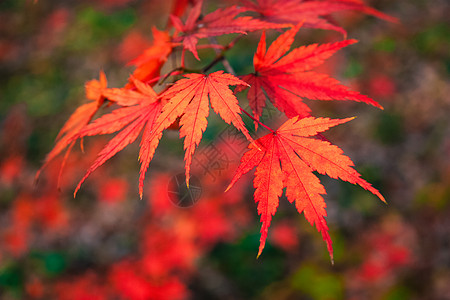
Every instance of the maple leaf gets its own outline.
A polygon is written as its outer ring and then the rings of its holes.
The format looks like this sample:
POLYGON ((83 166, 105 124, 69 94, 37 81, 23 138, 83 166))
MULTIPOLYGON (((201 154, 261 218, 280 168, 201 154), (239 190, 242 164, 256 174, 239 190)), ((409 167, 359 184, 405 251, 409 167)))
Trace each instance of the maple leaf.
MULTIPOLYGON (((174 85, 160 97, 170 99, 167 104, 163 107, 161 114, 155 124, 150 140, 155 138, 159 140, 163 130, 169 126, 180 116, 180 137, 184 137, 184 144, 186 168, 186 182, 189 187, 190 167, 193 153, 200 142, 203 133, 207 125, 207 117, 209 114, 209 101, 214 110, 226 123, 231 124, 243 133, 249 141, 253 141, 240 116, 240 108, 237 100, 233 93, 228 86, 231 85, 246 85, 246 83, 232 75, 219 71, 206 75, 193 73, 184 75, 186 78, 178 80, 174 85)), ((148 157, 143 159, 149 161, 148 157)))
MULTIPOLYGON (((133 79, 133 83, 136 87, 138 91, 133 91, 126 89, 109 89, 104 91, 104 95, 115 98, 134 105, 117 108, 110 113, 102 116, 80 130, 74 139, 102 134, 108 134, 120 131, 115 137, 111 139, 105 147, 100 152, 97 158, 82 178, 75 190, 74 194, 75 196, 82 184, 87 178, 94 171, 117 153, 136 140, 143 128, 144 132, 140 150, 140 156, 146 156, 148 149, 145 138, 152 129, 156 119, 161 110, 162 104, 157 95, 152 88, 136 79, 133 79)), ((141 176, 139 191, 142 199, 143 183, 144 176, 141 176)), ((147 166, 141 166, 141 174, 145 174, 147 166)), ((155 146, 156 147, 159 141, 158 139, 155 146)))
POLYGON ((311 225, 315 225, 326 243, 331 259, 333 260, 332 242, 328 232, 328 227, 325 220, 326 212, 326 205, 322 197, 326 192, 319 180, 312 172, 314 171, 358 185, 378 196, 381 200, 385 201, 381 194, 360 176, 357 171, 352 168, 355 164, 345 155, 341 149, 327 141, 311 138, 329 128, 349 121, 354 118, 340 119, 318 118, 310 117, 301 119, 297 116, 287 121, 276 131, 264 136, 256 141, 264 151, 259 150, 251 144, 248 151, 243 155, 241 162, 227 190, 244 174, 256 167, 254 182, 255 191, 254 196, 255 200, 258 204, 258 212, 261 216, 262 226, 258 258, 264 247, 271 220, 277 209, 283 188, 286 187, 286 195, 289 202, 294 203, 299 213, 303 213, 311 225))
POLYGON ((76 109, 63 126, 59 132, 56 139, 56 143, 52 150, 47 155, 41 167, 36 174, 35 178, 38 179, 42 170, 56 157, 65 149, 67 148, 61 167, 61 171, 62 171, 69 154, 75 142, 73 139, 78 133, 91 119, 104 102, 105 98, 103 92, 107 86, 107 78, 102 70, 99 75, 99 80, 93 80, 89 81, 85 84, 86 98, 93 101, 82 105, 76 109))
POLYGON ((397 19, 365 5, 362 1, 356 0, 315 0, 311 1, 305 0, 258 0, 255 2, 244 0, 243 3, 245 9, 259 13, 259 19, 268 22, 297 24, 302 21, 306 27, 333 30, 346 34, 344 29, 330 22, 329 18, 329 14, 340 11, 351 10, 358 11, 392 22, 397 22, 397 19))
POLYGON ((216 10, 199 19, 203 2, 203 0, 199 0, 195 5, 190 12, 184 25, 179 18, 171 14, 171 20, 177 30, 178 31, 183 33, 181 37, 174 38, 173 42, 182 42, 184 48, 192 52, 196 59, 200 61, 196 47, 199 39, 227 34, 236 33, 246 34, 248 32, 263 29, 289 27, 289 24, 275 24, 256 19, 249 16, 245 16, 237 17, 237 15, 245 11, 247 11, 241 7, 233 6, 216 10))
POLYGON ((94 100, 81 106, 72 114, 63 126, 56 139, 56 143, 52 150, 47 155, 43 164, 36 174, 35 179, 38 179, 42 170, 57 156, 65 149, 67 149, 62 162, 58 179, 58 183, 61 177, 64 167, 70 153, 77 139, 82 136, 80 134, 81 130, 91 121, 93 117, 106 100, 111 103, 115 103, 121 106, 127 106, 134 105, 142 101, 143 96, 142 94, 131 90, 121 89, 107 89, 107 80, 103 71, 100 71, 99 80, 92 80, 85 83, 86 99, 94 100))
MULTIPOLYGON (((251 86, 247 95, 250 106, 256 119, 260 117, 266 101, 266 95, 278 109, 286 114, 290 118, 299 115, 303 117, 309 116, 310 109, 301 99, 306 98, 313 100, 350 100, 367 103, 382 108, 377 102, 366 96, 351 90, 341 84, 335 79, 328 77, 329 75, 312 72, 311 69, 321 64, 329 57, 341 48, 356 42, 356 40, 345 40, 340 42, 324 44, 313 44, 296 48, 283 57, 291 47, 295 36, 301 25, 299 24, 278 37, 266 51, 265 33, 262 34, 254 59, 255 73, 247 75, 241 78, 251 86)), ((237 92, 246 88, 242 86, 237 88, 237 92)))
POLYGON ((128 63, 128 65, 133 65, 137 66, 136 70, 135 70, 130 78, 128 85, 125 87, 131 87, 133 82, 133 78, 137 79, 141 81, 146 82, 158 76, 162 67, 166 61, 172 50, 173 45, 172 45, 170 36, 167 31, 160 31, 153 27, 152 30, 153 36, 153 40, 152 45, 148 48, 139 56, 128 63))

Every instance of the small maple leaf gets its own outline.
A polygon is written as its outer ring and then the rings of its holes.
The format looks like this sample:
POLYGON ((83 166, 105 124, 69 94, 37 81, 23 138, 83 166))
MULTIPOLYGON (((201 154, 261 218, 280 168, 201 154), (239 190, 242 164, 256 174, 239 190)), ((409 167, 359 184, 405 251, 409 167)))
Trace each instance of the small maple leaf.
MULTIPOLYGON (((112 157, 128 145, 134 142, 145 127, 143 138, 141 143, 140 156, 146 156, 148 149, 145 138, 152 129, 154 125, 155 121, 161 110, 162 103, 152 88, 136 79, 132 80, 137 89, 135 92, 127 89, 111 89, 105 90, 103 94, 113 98, 130 104, 132 106, 121 107, 114 110, 110 113, 102 116, 83 128, 73 139, 102 134, 108 134, 120 131, 115 137, 111 139, 105 147, 100 152, 97 158, 88 170, 75 189, 75 196, 82 184, 90 174, 112 157)), ((147 169, 148 165, 141 165, 141 178, 139 186, 139 191, 142 199, 144 174, 147 169)), ((159 139, 154 147, 156 148, 159 139)))
POLYGON ((133 65, 137 66, 136 70, 135 70, 130 78, 130 83, 126 86, 128 87, 132 86, 133 78, 137 79, 141 81, 146 82, 158 76, 161 68, 164 64, 172 51, 173 46, 171 42, 169 33, 166 31, 160 31, 153 27, 152 30, 153 36, 153 40, 152 45, 148 48, 139 56, 128 63, 128 65, 133 65))
POLYGON ((317 139, 311 137, 332 127, 349 121, 354 118, 340 119, 318 118, 310 117, 301 119, 297 116, 287 121, 276 131, 264 136, 256 141, 264 151, 259 150, 252 144, 247 148, 251 149, 244 154, 239 166, 227 190, 244 174, 256 167, 254 182, 255 191, 254 198, 258 205, 258 212, 261 216, 262 226, 258 258, 264 247, 271 220, 277 209, 283 188, 286 187, 286 195, 289 202, 294 203, 299 213, 303 212, 310 224, 315 226, 326 242, 331 259, 333 260, 332 242, 328 232, 328 227, 325 220, 326 212, 326 205, 322 197, 326 192, 319 180, 312 172, 314 171, 358 185, 378 196, 381 200, 385 201, 381 194, 360 176, 358 172, 352 168, 354 164, 348 157, 344 155, 342 150, 329 142, 317 139))
POLYGON ((82 105, 76 109, 63 126, 59 132, 56 139, 56 143, 52 150, 47 155, 41 167, 36 174, 35 178, 38 179, 42 170, 47 166, 49 162, 59 155, 63 150, 67 148, 61 167, 61 171, 59 177, 61 177, 63 168, 70 152, 75 142, 73 139, 85 125, 89 123, 93 116, 105 101, 105 97, 103 93, 107 86, 107 78, 102 70, 99 75, 99 80, 96 79, 88 81, 85 85, 86 98, 93 101, 82 105))
POLYGON ((271 23, 245 16, 237 17, 238 14, 247 11, 241 7, 233 6, 222 9, 218 9, 204 16, 203 18, 199 19, 203 2, 203 0, 199 0, 195 5, 190 12, 184 25, 179 18, 171 14, 171 20, 177 30, 178 31, 183 33, 181 37, 174 38, 173 42, 182 42, 184 48, 192 52, 196 59, 200 61, 196 47, 199 39, 227 34, 236 33, 246 34, 248 32, 263 29, 289 27, 289 24, 279 24, 271 23))
POLYGON ((258 0, 255 2, 244 0, 243 3, 245 9, 259 13, 259 19, 266 22, 296 24, 303 22, 306 27, 323 29, 328 30, 334 30, 346 34, 345 30, 332 22, 329 17, 329 14, 340 11, 350 10, 354 11, 358 11, 392 22, 397 22, 397 19, 383 13, 377 10, 367 6, 361 0, 314 0, 310 1, 306 0, 258 0))
MULTIPOLYGON (((339 42, 319 45, 315 44, 296 48, 283 57, 288 52, 301 25, 300 24, 281 35, 266 49, 265 33, 263 33, 254 58, 255 73, 247 75, 241 78, 251 86, 247 96, 251 108, 257 120, 260 117, 266 101, 266 95, 278 109, 286 114, 290 118, 298 115, 302 117, 309 116, 310 109, 301 99, 306 98, 314 100, 350 100, 367 103, 382 108, 377 102, 370 98, 357 92, 353 91, 342 85, 335 79, 328 77, 329 75, 312 72, 311 69, 321 64, 339 49, 356 42, 356 40, 346 40, 339 42)), ((246 88, 242 86, 237 88, 237 92, 246 88)))

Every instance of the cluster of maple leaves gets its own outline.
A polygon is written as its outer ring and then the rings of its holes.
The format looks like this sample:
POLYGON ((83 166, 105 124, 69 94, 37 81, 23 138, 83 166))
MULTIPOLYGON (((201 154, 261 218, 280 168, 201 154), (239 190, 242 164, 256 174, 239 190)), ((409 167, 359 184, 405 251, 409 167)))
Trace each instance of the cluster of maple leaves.
POLYGON ((43 168, 65 150, 63 165, 76 141, 88 136, 117 133, 101 151, 76 188, 75 194, 88 176, 112 157, 141 136, 139 155, 140 166, 139 193, 142 199, 145 175, 164 131, 170 128, 180 129, 180 138, 184 138, 186 183, 189 187, 192 158, 206 128, 210 107, 227 123, 239 130, 249 141, 249 150, 245 153, 228 189, 244 174, 255 168, 254 197, 262 223, 259 256, 264 247, 272 217, 275 213, 284 188, 287 198, 322 235, 327 244, 329 253, 333 258, 332 245, 326 222, 326 205, 322 196, 327 193, 313 171, 359 185, 384 200, 383 196, 359 175, 350 159, 343 154, 342 150, 325 139, 321 133, 334 126, 350 121, 352 118, 342 119, 315 118, 304 100, 348 100, 362 102, 381 108, 377 101, 350 89, 328 75, 312 71, 340 49, 357 42, 351 39, 330 43, 309 45, 290 49, 301 26, 335 31, 346 35, 329 14, 346 10, 358 11, 391 21, 395 19, 367 6, 358 0, 269 0, 243 1, 238 5, 224 7, 205 14, 204 2, 200 1, 176 1, 168 27, 162 31, 153 28, 153 44, 129 64, 137 67, 123 88, 108 88, 105 74, 101 71, 99 80, 92 80, 86 83, 86 96, 90 101, 77 109, 62 128, 53 149, 46 157, 43 168), (237 76, 225 59, 225 53, 250 32, 263 30, 253 61, 254 72, 237 76), (288 117, 287 121, 275 130, 262 123, 260 119, 267 100, 288 117), (188 69, 186 56, 190 52, 198 61, 203 62, 197 51, 202 48, 213 48, 217 54, 214 60, 198 70, 188 69), (253 120, 256 129, 270 133, 256 139, 251 136, 241 117, 242 112, 253 120), (236 95, 246 91, 251 113, 244 110, 236 95), (221 45, 214 37, 235 33, 236 38, 227 45, 221 45), (179 58, 178 65, 168 72, 161 73, 162 67, 168 64, 169 57, 179 58), (266 34, 269 30, 279 34, 270 46, 266 46, 266 34), (225 71, 208 72, 213 66, 224 61, 225 71), (108 112, 98 116, 108 107, 108 112))

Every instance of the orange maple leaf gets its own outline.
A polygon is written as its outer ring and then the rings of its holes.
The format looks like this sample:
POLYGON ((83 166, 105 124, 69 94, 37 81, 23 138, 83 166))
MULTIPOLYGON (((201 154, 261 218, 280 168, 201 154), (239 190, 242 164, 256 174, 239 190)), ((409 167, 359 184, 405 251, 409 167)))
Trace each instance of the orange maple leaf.
POLYGON ((86 98, 92 101, 77 108, 73 114, 69 118, 60 130, 56 139, 56 143, 52 150, 47 155, 41 167, 36 174, 35 178, 38 179, 42 170, 47 166, 49 162, 59 155, 63 150, 67 148, 61 167, 60 175, 58 179, 59 180, 66 161, 71 150, 75 142, 73 139, 84 126, 89 123, 94 115, 104 102, 105 100, 103 93, 107 86, 107 78, 102 70, 99 75, 99 80, 90 80, 85 85, 86 98))
POLYGON ((328 227, 325 220, 326 212, 326 205, 322 197, 326 192, 319 180, 312 172, 314 171, 358 185, 378 196, 381 200, 385 201, 381 194, 360 176, 358 172, 352 168, 354 164, 348 157, 344 155, 342 150, 329 142, 317 139, 311 137, 332 127, 349 121, 354 118, 340 119, 318 118, 310 117, 301 119, 297 116, 287 121, 276 131, 261 138, 256 141, 263 151, 259 150, 251 144, 248 151, 243 155, 241 162, 227 190, 244 174, 256 167, 254 182, 255 191, 254 196, 255 200, 258 204, 258 212, 261 216, 262 227, 258 257, 262 252, 264 247, 272 217, 276 212, 283 190, 285 186, 287 199, 292 203, 294 202, 299 213, 303 212, 310 224, 315 226, 326 242, 331 259, 333 260, 332 242, 328 232, 328 227))
POLYGON ((51 151, 47 154, 43 164, 36 174, 35 178, 38 179, 42 170, 57 156, 65 149, 67 149, 62 162, 58 179, 59 183, 66 162, 71 151, 77 139, 81 137, 80 133, 82 130, 92 119, 104 102, 107 101, 111 104, 114 103, 121 106, 127 106, 134 105, 142 101, 146 96, 132 90, 122 89, 107 89, 107 80, 103 71, 100 71, 99 80, 90 80, 85 84, 86 98, 92 101, 81 106, 70 116, 58 134, 55 145, 51 151))
POLYGON ((228 86, 231 85, 246 85, 246 83, 232 75, 218 71, 207 75, 191 73, 183 76, 187 77, 178 81, 160 97, 170 99, 163 109, 155 124, 152 135, 149 139, 160 138, 162 131, 172 124, 180 116, 180 137, 185 137, 184 142, 186 169, 186 182, 189 187, 190 168, 193 153, 200 142, 203 133, 207 125, 207 117, 209 113, 209 101, 214 110, 226 123, 231 124, 243 133, 249 141, 253 141, 240 116, 240 109, 238 101, 228 86))
MULTIPOLYGON (((79 183, 75 190, 74 194, 75 196, 82 184, 90 174, 112 157, 117 153, 136 140, 140 133, 145 127, 143 139, 140 151, 140 156, 146 156, 148 149, 145 138, 152 129, 154 125, 155 121, 161 110, 162 103, 152 88, 136 79, 133 82, 137 89, 136 91, 125 89, 108 89, 104 91, 104 95, 130 104, 132 106, 121 107, 114 110, 110 113, 102 116, 83 128, 73 139, 83 138, 81 137, 112 133, 120 131, 100 152, 98 156, 79 183)), ((142 198, 144 174, 149 164, 141 166, 141 177, 139 189, 142 198)), ((156 141, 155 149, 159 141, 156 141)))

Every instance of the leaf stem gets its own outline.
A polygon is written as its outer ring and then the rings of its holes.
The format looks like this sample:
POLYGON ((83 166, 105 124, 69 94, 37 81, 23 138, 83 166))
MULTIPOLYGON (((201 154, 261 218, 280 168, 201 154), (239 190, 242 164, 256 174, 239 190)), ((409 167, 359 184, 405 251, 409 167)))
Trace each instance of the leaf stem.
POLYGON ((241 107, 240 106, 240 110, 248 116, 254 121, 256 122, 268 130, 272 133, 275 133, 275 131, 271 129, 271 128, 264 124, 260 121, 254 117, 249 113, 241 107))

